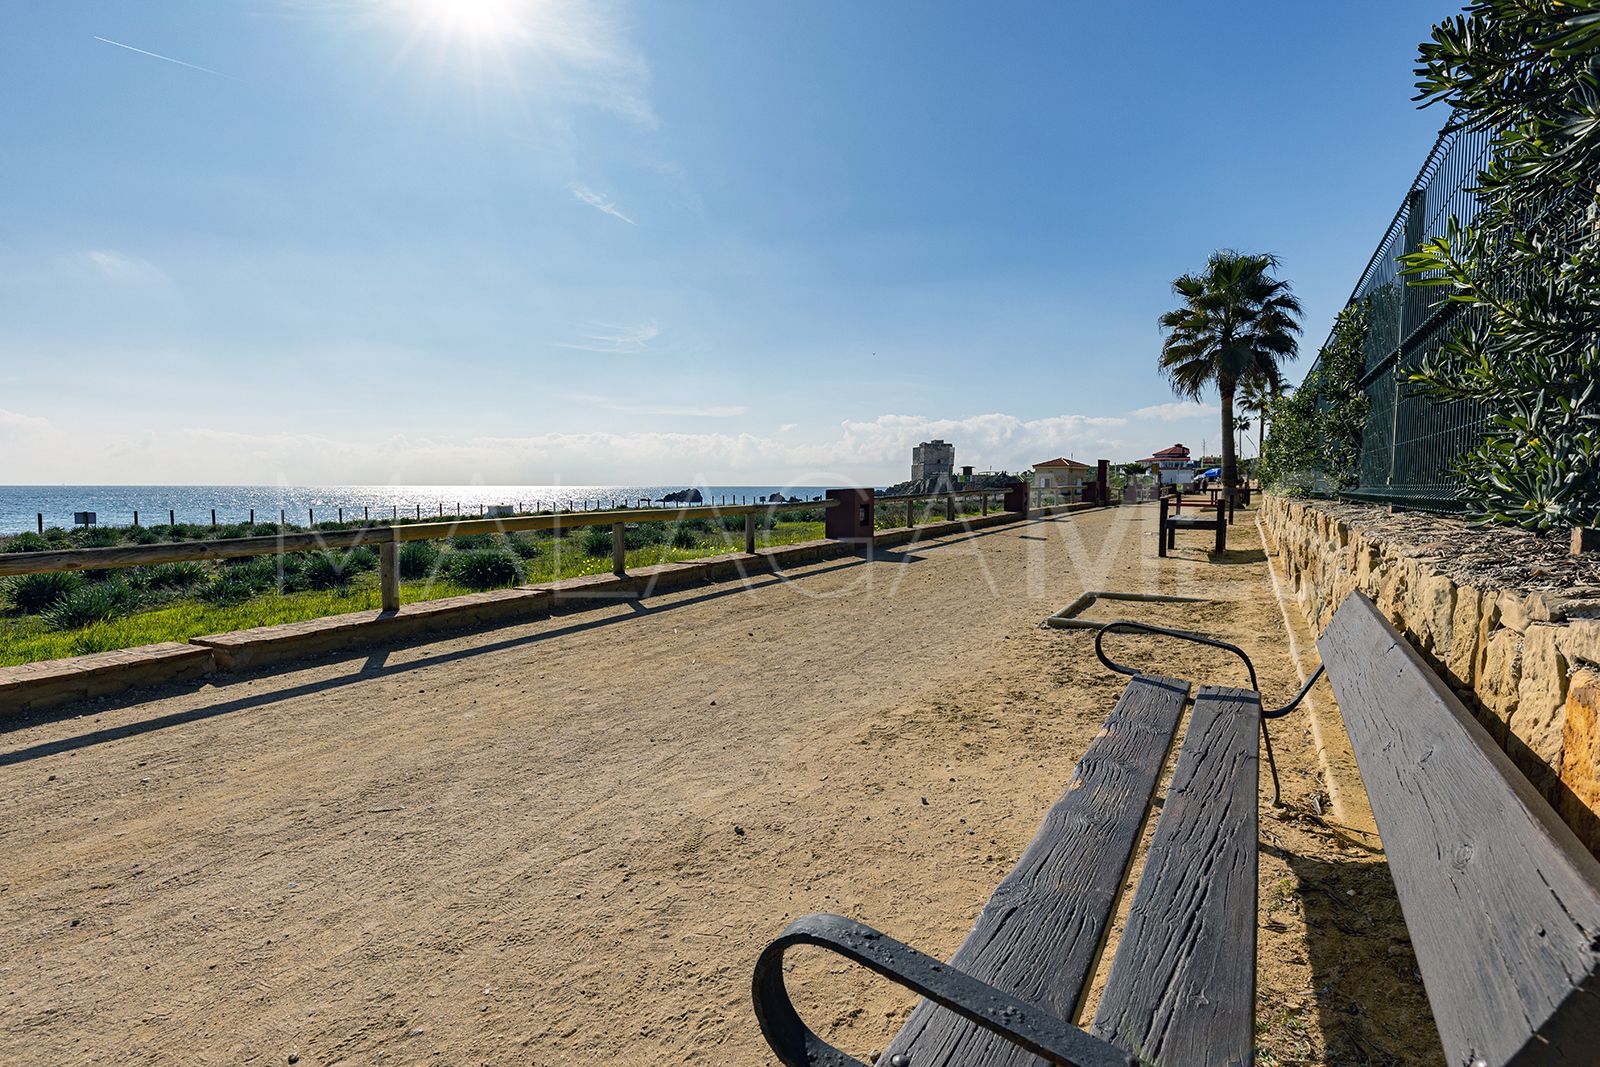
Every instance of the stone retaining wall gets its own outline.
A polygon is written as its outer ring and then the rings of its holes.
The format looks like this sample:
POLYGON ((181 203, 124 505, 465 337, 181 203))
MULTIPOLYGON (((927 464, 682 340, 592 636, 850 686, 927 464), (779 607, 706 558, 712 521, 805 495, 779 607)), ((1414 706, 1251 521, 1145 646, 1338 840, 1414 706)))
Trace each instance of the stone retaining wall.
MULTIPOLYGON (((1319 634, 1340 602, 1353 590, 1363 591, 1437 670, 1591 849, 1600 852, 1600 592, 1505 589, 1449 575, 1449 540, 1412 544, 1385 527, 1386 509, 1267 497, 1261 511, 1270 544, 1308 621, 1319 634)), ((1475 536, 1463 523, 1456 536, 1475 536)))

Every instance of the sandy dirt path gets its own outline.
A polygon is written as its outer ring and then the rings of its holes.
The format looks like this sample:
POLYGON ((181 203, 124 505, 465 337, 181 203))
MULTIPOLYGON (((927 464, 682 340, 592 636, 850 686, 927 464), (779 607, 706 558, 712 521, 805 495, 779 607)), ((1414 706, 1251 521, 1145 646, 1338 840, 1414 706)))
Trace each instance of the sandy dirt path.
MULTIPOLYGON (((770 1063, 747 1000, 753 957, 792 917, 816 909, 849 913, 940 956, 952 950, 1064 785, 1122 685, 1094 661, 1087 636, 1038 626, 1085 587, 1158 590, 1214 597, 1215 603, 1116 613, 1227 634, 1257 656, 1269 701, 1295 683, 1254 527, 1241 520, 1225 564, 1191 551, 1157 564, 1151 508, 1127 508, 1031 522, 810 567, 741 586, 707 586, 602 609, 19 725, 0 737, 0 1063, 770 1063)), ((1319 784, 1304 727, 1287 721, 1279 730, 1289 816, 1263 814, 1261 1062, 1426 1062, 1429 1025, 1383 865, 1313 814, 1319 784)), ((812 1023, 861 1057, 881 1046, 912 1005, 908 997, 826 959, 802 959, 794 980, 812 1023)), ((1230 683, 1229 666, 1188 658, 1194 676, 1230 683)))

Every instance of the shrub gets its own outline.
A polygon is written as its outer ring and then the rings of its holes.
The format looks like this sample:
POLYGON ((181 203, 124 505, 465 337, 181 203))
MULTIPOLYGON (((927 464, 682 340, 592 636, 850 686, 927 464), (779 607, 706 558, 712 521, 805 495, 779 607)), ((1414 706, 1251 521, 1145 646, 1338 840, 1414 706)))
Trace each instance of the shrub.
POLYGON ((346 587, 361 568, 355 565, 354 554, 324 550, 308 554, 305 559, 303 574, 304 583, 308 588, 320 590, 346 587))
POLYGON ((513 533, 507 535, 507 540, 513 552, 523 559, 533 559, 541 555, 543 548, 539 540, 525 533, 513 533))
POLYGON ((10 582, 9 595, 12 603, 18 610, 30 614, 38 614, 51 608, 81 587, 83 583, 80 574, 68 572, 22 575, 10 582))
POLYGON ((155 565, 145 568, 140 576, 145 586, 152 589, 186 589, 205 581, 208 575, 205 565, 194 561, 182 561, 155 565))
POLYGON ((264 590, 259 584, 248 577, 230 573, 225 573, 206 586, 200 593, 201 599, 216 606, 232 606, 248 600, 264 590))
POLYGON ((80 587, 61 600, 44 615, 47 621, 57 629, 74 629, 94 623, 106 621, 130 613, 136 605, 137 599, 132 589, 120 578, 80 587))
POLYGON ((140 526, 131 528, 128 534, 129 539, 137 544, 144 545, 159 541, 159 536, 151 527, 140 526))
POLYGON ((399 572, 402 578, 415 579, 430 577, 435 571, 441 552, 435 543, 423 541, 405 543, 399 548, 398 555, 399 572))
POLYGON ((587 555, 598 558, 610 557, 613 548, 612 533, 610 526, 592 526, 585 528, 580 540, 580 546, 587 555))
POLYGON ((50 544, 38 534, 27 532, 15 536, 9 539, 5 551, 10 552, 23 552, 42 551, 50 548, 50 544))
POLYGON ((672 534, 671 541, 675 548, 686 549, 695 547, 699 542, 699 535, 692 529, 685 525, 677 528, 672 534))
POLYGON ((118 544, 122 541, 122 534, 117 528, 95 526, 88 529, 85 534, 84 542, 87 547, 109 547, 118 544))
POLYGON ((447 571, 450 577, 462 585, 475 589, 485 589, 512 585, 522 580, 524 576, 522 562, 515 556, 506 552, 488 549, 452 553, 447 560, 447 571))
POLYGON ((491 533, 458 535, 450 539, 453 547, 460 550, 488 549, 497 547, 500 543, 498 535, 491 533))

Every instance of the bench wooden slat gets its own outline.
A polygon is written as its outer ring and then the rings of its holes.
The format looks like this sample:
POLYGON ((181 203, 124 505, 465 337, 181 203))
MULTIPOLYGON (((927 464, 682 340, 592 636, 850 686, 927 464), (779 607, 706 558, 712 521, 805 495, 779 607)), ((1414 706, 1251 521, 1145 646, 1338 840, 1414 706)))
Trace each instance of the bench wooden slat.
MULTIPOLYGON (((1046 816, 1037 835, 983 909, 974 928, 951 959, 951 965, 1070 1021, 1077 1016, 1085 990, 1104 947, 1105 936, 1190 688, 1186 681, 1154 676, 1132 678, 1105 725, 1078 764, 1070 785, 1046 816)), ((926 1001, 918 1005, 879 1062, 905 1052, 916 1067, 991 1067, 1037 1063, 1035 1056, 926 1001)))
POLYGON ((1258 752, 1260 701, 1254 690, 1201 687, 1139 885, 1091 1031, 1152 1064, 1168 1067, 1211 1067, 1252 1063, 1256 956, 1258 752))
POLYGON ((1354 593, 1341 605, 1319 644, 1359 764, 1449 1064, 1593 1064, 1600 1060, 1600 866, 1455 696, 1365 597, 1354 593))

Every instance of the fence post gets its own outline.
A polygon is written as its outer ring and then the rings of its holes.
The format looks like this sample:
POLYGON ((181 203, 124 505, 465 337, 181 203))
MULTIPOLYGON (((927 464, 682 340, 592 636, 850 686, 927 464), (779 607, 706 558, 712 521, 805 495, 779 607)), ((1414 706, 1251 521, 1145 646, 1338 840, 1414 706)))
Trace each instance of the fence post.
POLYGON ((399 545, 396 539, 396 530, 391 527, 387 533, 387 537, 380 545, 380 572, 381 606, 383 612, 397 612, 400 607, 400 580, 398 556, 399 545))
POLYGON ((255 509, 251 508, 249 511, 249 523, 253 526, 255 523, 255 509))
POLYGON ((915 501, 907 499, 907 520, 906 524, 907 528, 911 528, 915 525, 913 516, 913 512, 915 501))
POLYGON ((211 517, 210 527, 215 528, 217 524, 216 519, 216 512, 214 508, 210 511, 211 517))
POLYGON ((42 513, 37 513, 37 524, 38 532, 41 536, 44 530, 43 515, 42 513))
POLYGON ((138 510, 133 511, 133 521, 132 525, 135 527, 139 526, 138 510))
POLYGON ((613 573, 620 577, 626 575, 626 552, 625 525, 621 523, 612 523, 613 554, 613 573))
POLYGON ((955 518, 956 511, 955 504, 955 496, 952 494, 946 497, 946 521, 953 521, 955 518))
POLYGON ((980 494, 981 506, 981 513, 983 516, 987 516, 989 499, 988 494, 980 494))
MULTIPOLYGON (((169 526, 175 526, 175 509, 169 509, 169 526)), ((41 527, 42 525, 42 515, 41 517, 41 527)))
POLYGON ((745 514, 745 554, 754 554, 756 550, 756 527, 755 514, 753 512, 745 514))

